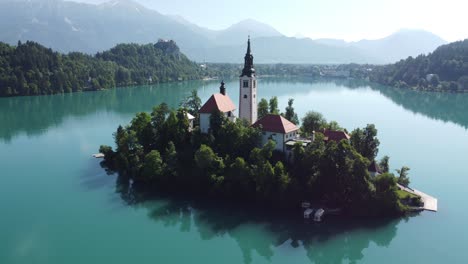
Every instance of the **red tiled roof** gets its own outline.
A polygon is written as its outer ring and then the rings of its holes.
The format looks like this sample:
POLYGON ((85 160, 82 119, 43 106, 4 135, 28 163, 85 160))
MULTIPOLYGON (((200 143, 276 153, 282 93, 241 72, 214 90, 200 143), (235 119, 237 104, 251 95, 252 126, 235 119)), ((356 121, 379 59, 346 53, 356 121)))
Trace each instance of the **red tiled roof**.
POLYGON ((258 120, 253 124, 254 127, 258 127, 261 126, 262 131, 274 132, 283 134, 298 130, 299 128, 294 124, 280 115, 277 115, 269 114, 258 120))
POLYGON ((344 139, 349 140, 350 138, 350 137, 347 133, 343 131, 339 131, 325 130, 323 133, 325 137, 325 140, 329 141, 332 140, 338 142, 344 139))
POLYGON ((218 93, 212 95, 201 108, 200 107, 199 113, 211 113, 216 109, 217 109, 223 113, 235 110, 236 108, 229 96, 218 93))

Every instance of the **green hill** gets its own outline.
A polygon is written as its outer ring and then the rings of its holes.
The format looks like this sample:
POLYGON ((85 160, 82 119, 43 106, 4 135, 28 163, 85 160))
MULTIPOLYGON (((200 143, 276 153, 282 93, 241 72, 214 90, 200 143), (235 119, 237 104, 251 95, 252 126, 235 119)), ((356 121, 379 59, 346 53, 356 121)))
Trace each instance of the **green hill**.
POLYGON ((192 62, 182 53, 173 41, 161 41, 155 44, 140 45, 136 44, 120 44, 109 50, 92 56, 77 52, 66 54, 55 52, 36 43, 29 41, 23 44, 19 42, 17 46, 12 46, 0 42, 0 96, 39 95, 74 92, 86 90, 96 90, 110 88, 117 86, 137 85, 178 80, 184 80, 197 79, 201 77, 201 71, 196 63, 192 62))
POLYGON ((468 39, 441 46, 432 53, 425 55, 421 55, 415 58, 411 57, 394 64, 376 67, 372 71, 369 76, 370 80, 387 85, 406 88, 415 88, 421 90, 446 91, 460 92, 461 91, 468 91, 468 39))

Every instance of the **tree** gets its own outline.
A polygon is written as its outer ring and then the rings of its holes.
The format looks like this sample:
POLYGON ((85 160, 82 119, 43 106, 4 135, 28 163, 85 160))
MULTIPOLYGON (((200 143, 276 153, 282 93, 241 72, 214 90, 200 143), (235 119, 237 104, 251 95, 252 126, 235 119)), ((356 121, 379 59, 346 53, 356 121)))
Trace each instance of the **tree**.
POLYGON ((210 132, 216 137, 224 124, 228 121, 227 120, 223 113, 221 112, 217 109, 216 109, 211 113, 209 123, 210 121, 210 132))
MULTIPOLYGON (((237 157, 234 161, 229 167, 227 174, 227 179, 230 185, 230 189, 228 190, 229 194, 237 199, 241 198, 243 197, 238 197, 238 193, 242 193, 245 195, 250 196, 251 194, 249 188, 250 184, 251 186, 252 178, 250 172, 249 164, 241 157, 237 157)), ((244 196, 243 198, 248 198, 244 196)))
POLYGON ((343 140, 339 142, 332 141, 327 144, 323 154, 319 163, 319 172, 315 189, 320 195, 330 203, 335 205, 342 206, 346 208, 360 210, 369 198, 371 194, 369 176, 367 169, 368 161, 351 146, 348 141, 343 140))
POLYGON ((322 114, 317 112, 312 111, 308 111, 302 119, 302 124, 301 129, 303 133, 307 135, 311 135, 313 131, 318 131, 326 125, 326 121, 322 114))
POLYGON ((145 181, 153 181, 159 178, 163 175, 164 168, 164 164, 161 157, 160 153, 156 150, 152 150, 151 152, 146 155, 144 160, 144 164, 142 168, 141 179, 145 181))
POLYGON ((355 129, 351 134, 351 144, 359 153, 365 157, 370 160, 374 160, 378 153, 378 147, 380 142, 377 138, 377 130, 373 124, 369 124, 363 129, 355 129))
POLYGON ((117 146, 117 150, 115 151, 125 154, 129 153, 128 152, 128 146, 126 143, 128 140, 128 134, 126 130, 120 125, 119 125, 116 132, 113 134, 116 146, 117 146))
POLYGON ((177 152, 174 143, 170 141, 167 146, 166 150, 164 154, 164 158, 166 165, 165 170, 166 168, 165 174, 172 177, 177 176, 178 166, 178 161, 177 152))
POLYGON ((187 108, 189 113, 196 117, 198 116, 198 112, 201 107, 201 100, 196 89, 195 91, 195 89, 191 91, 191 95, 186 98, 181 104, 181 105, 183 108, 187 108))
POLYGON ((187 139, 188 139, 189 123, 186 110, 181 108, 177 110, 177 115, 176 113, 177 121, 176 132, 173 137, 176 143, 179 144, 185 144, 187 139))
POLYGON ((406 166, 404 166, 400 169, 396 169, 396 171, 398 174, 398 183, 402 185, 403 186, 408 187, 410 182, 408 175, 408 170, 409 172, 410 168, 406 166))
POLYGON ((274 169, 274 171, 275 179, 274 179, 276 187, 278 194, 280 194, 284 193, 288 186, 290 182, 290 179, 285 167, 281 161, 279 161, 275 164, 274 169))
POLYGON ((376 213, 382 215, 388 215, 401 214, 403 210, 402 206, 398 200, 396 181, 396 179, 393 174, 388 173, 384 173, 377 176, 374 180, 375 192, 376 208, 376 213))
POLYGON ((258 106, 258 119, 260 119, 269 114, 269 105, 267 100, 263 98, 262 98, 259 103, 258 106))
POLYGON ((379 165, 378 163, 380 169, 382 173, 388 173, 389 171, 389 159, 391 159, 387 156, 385 156, 380 160, 379 165))
POLYGON ((166 117, 170 111, 168 105, 165 103, 163 103, 153 108, 151 115, 151 119, 152 125, 157 131, 160 130, 166 119, 166 117))
POLYGON ((343 129, 338 123, 337 121, 331 121, 325 125, 325 129, 335 131, 342 131, 343 129))
POLYGON ((137 114, 135 118, 133 118, 131 122, 130 129, 136 132, 138 138, 141 145, 150 147, 149 146, 151 145, 153 138, 153 134, 151 122, 151 117, 148 113, 144 112, 141 112, 137 114))
POLYGON ((225 168, 224 162, 222 158, 217 156, 215 152, 209 146, 202 144, 195 154, 194 159, 197 166, 202 172, 205 176, 209 176, 212 180, 216 180, 216 176, 225 168))
POLYGON ((275 96, 271 98, 269 102, 269 113, 272 114, 279 114, 278 103, 278 98, 275 96))
POLYGON ((299 124, 299 120, 297 115, 294 111, 294 107, 292 106, 294 101, 294 99, 290 98, 288 101, 288 106, 286 107, 284 117, 288 120, 297 125, 299 124))
POLYGON ((105 145, 101 145, 98 152, 104 154, 104 158, 103 162, 108 168, 112 170, 116 168, 115 167, 114 161, 116 153, 113 151, 112 147, 105 145))

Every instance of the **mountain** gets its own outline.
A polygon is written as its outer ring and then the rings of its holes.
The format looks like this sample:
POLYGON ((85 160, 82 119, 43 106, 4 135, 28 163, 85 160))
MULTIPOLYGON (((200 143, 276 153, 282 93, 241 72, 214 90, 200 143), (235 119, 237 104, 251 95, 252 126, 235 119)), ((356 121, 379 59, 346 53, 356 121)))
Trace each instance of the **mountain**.
POLYGON ((338 47, 347 47, 351 46, 351 43, 344 41, 346 40, 336 39, 327 38, 323 38, 321 39, 314 39, 315 42, 325 45, 333 46, 338 47))
POLYGON ((373 40, 362 40, 351 44, 351 46, 364 50, 370 55, 377 57, 388 63, 394 62, 410 56, 414 57, 420 54, 426 54, 433 51, 440 46, 447 43, 446 41, 434 34, 423 30, 401 30, 383 39, 373 40))
POLYGON ((30 40, 36 41, 47 47, 51 47, 62 52, 79 51, 91 53, 108 49, 119 43, 147 43, 156 42, 159 38, 168 39, 176 39, 182 50, 195 47, 209 41, 204 37, 170 18, 130 0, 117 0, 98 5, 84 4, 59 0, 6 0, 0 2, 0 40, 14 45, 19 40, 23 41, 30 40))
POLYGON ((244 20, 222 30, 211 30, 194 24, 179 16, 168 16, 147 8, 131 0, 115 0, 97 5, 60 0, 0 0, 0 41, 15 45, 19 40, 24 41, 31 40, 61 52, 78 51, 93 54, 110 48, 120 43, 135 43, 142 44, 155 42, 159 39, 174 39, 180 48, 190 59, 199 61, 241 63, 243 58, 247 36, 251 36, 256 63, 282 62, 287 63, 391 63, 407 57, 429 52, 445 42, 431 33, 422 31, 401 31, 379 40, 366 40, 348 43, 342 40, 325 39, 313 40, 306 38, 289 38, 267 24, 251 19, 244 20))
MULTIPOLYGON (((252 48, 254 57, 256 63, 299 63, 304 64, 313 63, 326 64, 359 63, 381 62, 377 59, 369 56, 363 51, 353 47, 337 47, 320 44, 308 38, 299 39, 291 37, 280 36, 276 37, 268 37, 256 38, 252 40, 252 48)), ((198 61, 219 62, 230 62, 241 63, 246 50, 245 44, 240 45, 220 46, 213 47, 209 49, 198 50, 194 50, 192 55, 194 59, 198 61)))
POLYGON ((257 37, 272 37, 283 36, 282 34, 272 27, 264 23, 251 19, 247 19, 232 25, 224 30, 212 30, 198 26, 199 25, 194 24, 182 17, 177 15, 171 15, 170 18, 179 23, 184 25, 191 30, 195 32, 212 41, 216 45, 222 45, 245 44, 246 36, 251 35, 257 37))
POLYGON ((244 44, 245 46, 245 40, 246 36, 251 35, 256 37, 254 38, 273 37, 280 37, 284 35, 282 34, 272 27, 268 25, 252 19, 248 19, 237 23, 231 26, 226 29, 219 32, 216 37, 217 43, 221 45, 244 44))
POLYGON ((321 44, 338 47, 354 47, 361 50, 370 56, 376 58, 385 63, 392 63, 411 56, 414 57, 421 54, 426 54, 433 51, 440 46, 447 43, 447 42, 435 34, 422 30, 416 30, 404 29, 406 30, 401 30, 386 37, 381 39, 371 40, 363 40, 355 42, 348 42, 338 39, 316 39, 315 41, 321 44))

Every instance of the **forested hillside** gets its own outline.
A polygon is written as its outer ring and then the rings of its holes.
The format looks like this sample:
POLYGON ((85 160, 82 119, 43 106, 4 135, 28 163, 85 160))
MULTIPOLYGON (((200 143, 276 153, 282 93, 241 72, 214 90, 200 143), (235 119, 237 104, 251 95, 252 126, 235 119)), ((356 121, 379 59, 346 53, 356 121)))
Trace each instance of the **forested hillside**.
POLYGON ((369 76, 371 80, 382 84, 405 88, 410 87, 422 90, 455 91, 468 91, 468 40, 464 40, 441 46, 432 53, 425 55, 421 55, 415 58, 410 57, 397 63, 373 68, 369 76))
POLYGON ((155 44, 140 45, 136 44, 121 44, 109 50, 92 56, 75 52, 67 54, 61 54, 34 42, 20 43, 16 46, 11 46, 0 42, 0 96, 39 95, 74 92, 86 90, 96 90, 110 88, 117 86, 135 85, 180 80, 201 79, 201 70, 196 63, 192 62, 182 53, 173 41, 161 41, 155 44))

